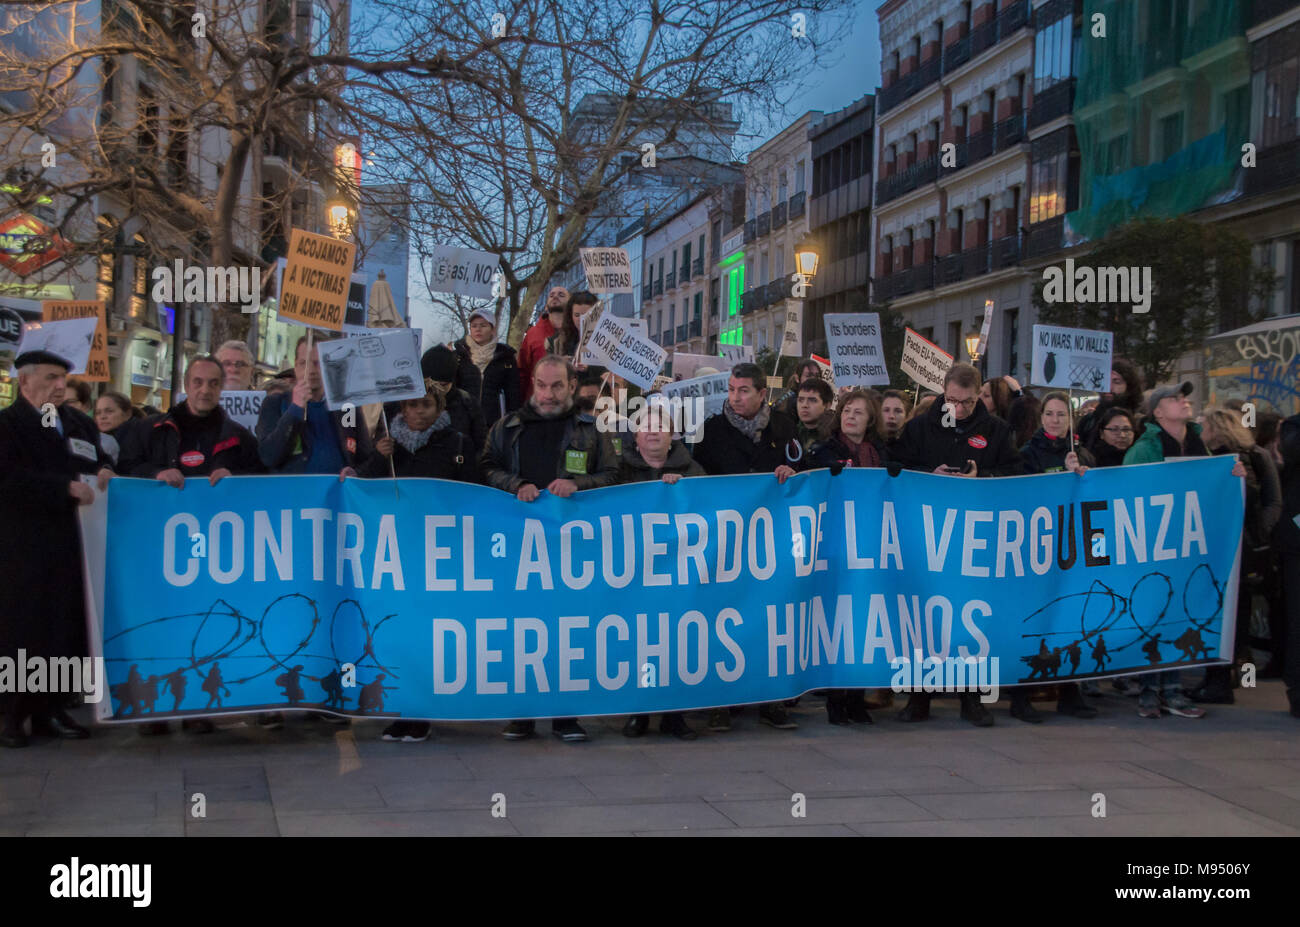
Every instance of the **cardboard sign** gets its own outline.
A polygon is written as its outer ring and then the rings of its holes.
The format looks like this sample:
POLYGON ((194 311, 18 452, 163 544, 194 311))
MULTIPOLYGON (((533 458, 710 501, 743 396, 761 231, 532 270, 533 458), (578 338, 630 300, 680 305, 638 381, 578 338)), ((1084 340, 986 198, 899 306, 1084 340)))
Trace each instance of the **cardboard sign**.
POLYGON ((266 393, 260 390, 250 390, 244 391, 232 390, 222 391, 219 401, 227 416, 250 431, 254 431, 260 414, 261 405, 266 393))
POLYGON ((754 350, 752 345, 741 345, 719 344, 719 353, 729 368, 741 363, 754 363, 754 350))
POLYGON ((905 342, 900 366, 903 372, 917 384, 936 393, 942 393, 944 377, 953 362, 953 357, 908 327, 905 333, 905 342))
POLYGON ((825 315, 824 323, 834 384, 853 387, 867 387, 890 382, 885 360, 878 313, 836 313, 825 315))
POLYGON ((785 304, 785 315, 784 328, 781 343, 778 350, 778 356, 799 356, 802 352, 802 302, 788 300, 785 304))
POLYGON ((590 339, 605 309, 606 303, 597 303, 581 316, 577 321, 578 333, 578 344, 573 357, 573 362, 590 365, 598 365, 603 362, 596 359, 590 350, 590 339))
POLYGON ((588 363, 605 366, 613 373, 647 391, 651 388, 667 357, 667 352, 628 324, 626 320, 605 312, 596 323, 590 337, 586 355, 594 359, 588 363))
POLYGON ((333 331, 341 331, 345 319, 355 259, 355 244, 295 228, 291 233, 286 269, 283 275, 278 310, 279 318, 290 322, 333 331))
POLYGON ((88 380, 93 379, 86 374, 89 359, 92 354, 99 320, 89 316, 82 318, 72 318, 56 322, 35 322, 26 324, 20 344, 14 353, 15 357, 27 351, 44 350, 59 356, 71 364, 70 375, 76 375, 88 380))
POLYGON ((420 365, 420 334, 410 329, 377 329, 367 334, 345 339, 318 343, 317 348, 328 409, 337 410, 346 405, 360 406, 371 403, 423 398, 427 393, 420 365))
POLYGON ((684 440, 689 441, 703 426, 703 422, 707 417, 721 413, 728 396, 730 372, 724 371, 719 373, 703 376, 666 384, 661 387, 660 391, 663 396, 670 398, 677 396, 682 398, 683 402, 690 399, 702 399, 704 404, 704 413, 695 429, 688 435, 683 435, 684 440))
POLYGON ((106 304, 102 301, 61 301, 47 300, 42 303, 42 319, 47 322, 65 321, 70 319, 97 318, 98 322, 95 328, 89 355, 82 370, 75 369, 71 372, 90 382, 110 382, 110 377, 107 336, 106 304))
POLYGON ((985 309, 977 347, 976 354, 981 357, 985 356, 994 311, 995 301, 990 299, 985 301, 985 309))
POLYGON ((1033 328, 1032 342, 1031 385, 1101 392, 1109 389, 1111 368, 1113 337, 1111 332, 1067 328, 1051 325, 1035 324, 1033 328))
POLYGON ((715 372, 721 370, 723 365, 718 357, 680 352, 674 352, 672 356, 672 380, 677 381, 694 378, 699 368, 704 367, 712 368, 715 372))
POLYGON ((579 248, 587 281, 587 289, 595 294, 633 293, 633 289, 630 260, 626 249, 615 247, 579 248))
POLYGON ((500 260, 497 255, 472 249, 442 245, 433 247, 431 256, 432 270, 430 277, 430 289, 435 292, 456 294, 478 299, 494 299, 498 294, 493 294, 493 280, 499 268, 500 260))

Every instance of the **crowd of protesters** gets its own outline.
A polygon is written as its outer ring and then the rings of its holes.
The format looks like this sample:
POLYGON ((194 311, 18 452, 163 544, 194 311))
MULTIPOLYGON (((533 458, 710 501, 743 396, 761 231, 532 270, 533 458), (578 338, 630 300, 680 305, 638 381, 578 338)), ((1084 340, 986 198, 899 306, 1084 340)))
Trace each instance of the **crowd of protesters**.
MULTIPOLYGON (((1202 717, 1201 704, 1232 703, 1240 664, 1251 659, 1251 601, 1262 595, 1270 600, 1269 663, 1259 675, 1285 677, 1292 715, 1300 716, 1300 417, 1258 416, 1249 428, 1238 409, 1208 408, 1195 417, 1189 382, 1156 388, 1145 394, 1136 368, 1116 358, 1109 391, 1080 415, 1064 392, 1035 396, 1009 376, 985 381, 974 367, 957 363, 945 376, 942 393, 912 405, 908 391, 830 388, 811 359, 801 362, 790 394, 772 403, 765 371, 750 362, 732 366, 724 409, 704 422, 701 440, 688 446, 672 430, 671 415, 646 415, 636 431, 597 428, 593 405, 604 388, 626 388, 606 373, 573 365, 581 317, 598 303, 595 295, 551 289, 541 318, 526 334, 519 353, 498 341, 492 312, 474 313, 464 340, 428 350, 421 361, 426 394, 361 416, 328 409, 317 355, 306 336, 295 347, 294 368, 269 381, 256 428, 251 432, 226 415, 220 404, 221 391, 251 389, 254 359, 244 344, 228 341, 212 356, 195 357, 184 371, 184 398, 166 412, 138 410, 125 395, 109 391, 92 400, 89 388, 67 379, 68 362, 42 351, 17 358, 19 398, 0 414, 0 481, 10 502, 0 510, 1 576, 12 591, 10 610, 0 621, 0 655, 84 653, 84 623, 75 508, 93 498, 82 477, 93 475, 102 488, 114 474, 150 478, 180 488, 186 479, 269 473, 330 474, 344 478, 429 477, 488 485, 530 503, 544 492, 563 497, 621 483, 769 472, 778 483, 814 468, 890 467, 966 479, 1066 472, 1215 454, 1234 454, 1247 493, 1234 663, 1210 668, 1198 689, 1183 691, 1180 672, 1164 670, 1113 681, 1116 691, 1136 697, 1141 717, 1202 717)), ((2 744, 23 747, 31 736, 88 737, 56 697, 4 694, 2 744)), ((1010 715, 1029 724, 1045 720, 1032 702, 1055 695, 1059 714, 1095 718, 1097 683, 1012 688, 1010 715)), ((891 695, 855 689, 822 692, 830 724, 871 723, 870 709, 891 704, 891 695)), ((960 694, 960 717, 977 726, 993 725, 993 715, 974 693, 960 694)), ((385 740, 414 742, 429 736, 426 722, 396 721, 382 733, 385 740)), ((777 729, 796 728, 785 702, 758 705, 759 721, 777 729)), ((897 718, 916 723, 930 718, 931 695, 913 691, 897 718)), ((697 737, 682 712, 662 715, 659 731, 686 740, 697 737)), ((569 743, 588 739, 577 718, 556 718, 549 724, 554 735, 569 743)), ((727 732, 741 708, 721 706, 708 712, 708 729, 727 732)), ((509 741, 535 736, 536 721, 518 718, 502 731, 509 741)), ((651 718, 628 717, 623 734, 642 737, 651 718)), ((207 719, 190 719, 183 727, 198 734, 214 729, 207 719)), ((259 717, 265 727, 280 726, 280 714, 259 717)), ((155 722, 144 733, 165 734, 167 724, 155 722)))

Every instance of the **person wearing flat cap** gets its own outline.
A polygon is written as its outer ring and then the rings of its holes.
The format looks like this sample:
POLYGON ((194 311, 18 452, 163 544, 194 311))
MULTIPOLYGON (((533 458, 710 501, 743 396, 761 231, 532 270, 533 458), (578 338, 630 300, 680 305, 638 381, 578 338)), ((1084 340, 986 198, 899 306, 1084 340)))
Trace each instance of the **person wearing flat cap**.
MULTIPOLYGON (((67 405, 56 407, 54 399, 64 390, 71 365, 66 359, 46 351, 27 351, 16 357, 18 396, 12 405, 0 412, 0 589, 5 590, 5 607, 0 610, 0 655, 16 662, 20 650, 29 658, 55 659, 87 656, 81 547, 76 508, 94 501, 93 489, 81 478, 94 476, 101 491, 114 475, 91 418, 67 405)), ((81 739, 90 735, 63 710, 67 693, 0 692, 4 721, 0 744, 10 748, 28 746, 25 722, 31 718, 31 736, 81 739)))

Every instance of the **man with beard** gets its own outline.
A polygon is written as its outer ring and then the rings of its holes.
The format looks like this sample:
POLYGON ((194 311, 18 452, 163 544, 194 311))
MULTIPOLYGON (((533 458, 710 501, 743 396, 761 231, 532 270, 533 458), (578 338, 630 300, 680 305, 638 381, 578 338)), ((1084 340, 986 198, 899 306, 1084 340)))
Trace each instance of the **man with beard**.
MULTIPOLYGON (((547 354, 534 365, 530 398, 521 409, 499 420, 492 428, 479 462, 486 484, 514 494, 522 502, 533 503, 543 490, 565 499, 579 491, 613 485, 618 481, 619 458, 606 435, 599 433, 592 415, 578 412, 574 404, 574 370, 565 358, 547 354)), ((552 721, 552 734, 566 742, 580 742, 589 739, 575 718, 557 718, 552 721)), ((522 740, 535 735, 535 720, 514 720, 503 730, 506 740, 522 740)))
POLYGON ((527 400, 531 394, 533 373, 536 364, 540 358, 547 354, 546 342, 561 330, 570 296, 569 292, 564 286, 555 286, 548 292, 545 311, 534 325, 526 333, 521 343, 518 355, 518 362, 522 399, 527 400))

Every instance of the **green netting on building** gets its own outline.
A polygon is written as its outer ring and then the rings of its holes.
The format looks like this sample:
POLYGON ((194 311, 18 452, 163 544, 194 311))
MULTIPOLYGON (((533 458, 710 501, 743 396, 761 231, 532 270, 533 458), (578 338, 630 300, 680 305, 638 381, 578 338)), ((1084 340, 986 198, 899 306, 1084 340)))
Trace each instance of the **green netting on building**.
POLYGON ((1076 61, 1077 86, 1073 111, 1079 151, 1079 209, 1066 215, 1073 235, 1098 239, 1111 228, 1139 216, 1171 217, 1194 210, 1230 192, 1250 126, 1250 61, 1245 25, 1250 0, 1085 0, 1076 61), (1096 13, 1105 16, 1105 38, 1093 36, 1096 13))

